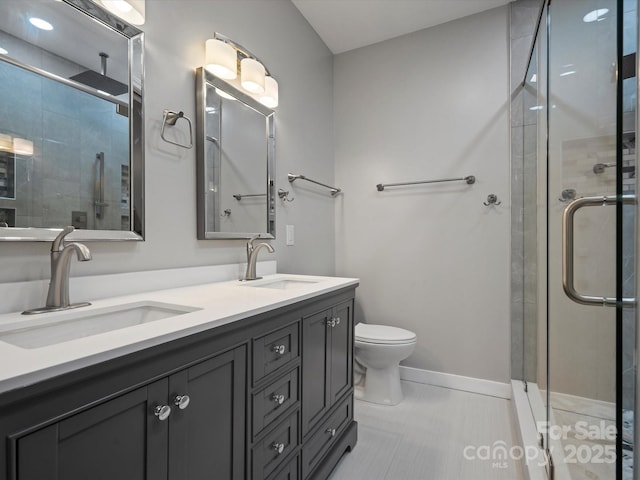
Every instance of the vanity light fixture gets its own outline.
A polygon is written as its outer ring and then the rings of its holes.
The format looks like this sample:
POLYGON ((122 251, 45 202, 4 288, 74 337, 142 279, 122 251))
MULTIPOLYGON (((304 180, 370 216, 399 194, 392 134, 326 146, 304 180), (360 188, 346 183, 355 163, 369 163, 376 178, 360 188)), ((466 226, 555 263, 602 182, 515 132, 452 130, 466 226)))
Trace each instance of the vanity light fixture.
POLYGON ((221 40, 215 38, 206 40, 206 57, 205 68, 218 77, 227 80, 237 78, 237 53, 233 46, 221 40))
POLYGON ((0 151, 12 151, 13 149, 13 143, 12 138, 10 135, 4 134, 0 134, 0 151))
POLYGON ((265 78, 265 92, 261 96, 259 100, 262 104, 270 108, 274 108, 278 106, 278 83, 273 77, 269 76, 265 78))
POLYGON ((5 151, 14 153, 18 155, 28 156, 32 156, 34 152, 34 145, 32 141, 17 137, 13 137, 7 134, 0 134, 0 151, 5 151))
POLYGON ((133 25, 143 25, 145 22, 145 0, 92 0, 95 2, 105 7, 108 11, 129 23, 133 25))
POLYGON ((47 21, 37 17, 31 17, 30 19, 29 17, 29 22, 34 26, 42 30, 49 31, 53 30, 53 27, 51 23, 47 22, 47 21))
POLYGON ((16 154, 26 156, 32 156, 34 152, 34 146, 32 141, 21 138, 13 138, 13 152, 16 154))
MULTIPOLYGON (((267 107, 274 108, 278 105, 278 82, 273 78, 260 60, 245 48, 221 34, 215 33, 214 38, 206 40, 205 49, 205 69, 217 77, 226 81, 235 87, 240 89, 267 107), (241 79, 237 80, 239 70, 241 79)), ((217 93, 224 98, 229 98, 219 91, 217 93)))
POLYGON ((241 74, 241 84, 244 89, 252 93, 262 94, 265 90, 265 67, 258 61, 251 58, 243 58, 240 66, 241 74))

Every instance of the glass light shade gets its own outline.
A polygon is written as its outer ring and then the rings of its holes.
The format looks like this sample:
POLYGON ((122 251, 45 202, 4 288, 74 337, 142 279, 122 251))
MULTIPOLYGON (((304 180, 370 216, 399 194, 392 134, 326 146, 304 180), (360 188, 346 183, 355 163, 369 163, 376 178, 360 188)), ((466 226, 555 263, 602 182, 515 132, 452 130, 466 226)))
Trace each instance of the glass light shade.
POLYGON ((270 76, 265 77, 265 89, 264 94, 261 95, 259 101, 264 105, 270 108, 274 108, 278 106, 278 84, 276 80, 270 76))
POLYGON ((12 151, 13 149, 13 145, 12 138, 10 135, 4 134, 0 134, 0 151, 12 151))
POLYGON ((241 71, 241 84, 243 88, 249 92, 257 94, 262 94, 265 90, 265 68, 261 63, 256 60, 249 58, 242 59, 240 67, 241 71))
POLYGON ((107 10, 131 24, 136 25, 143 25, 145 22, 145 0, 94 0, 95 2, 104 6, 107 10))
POLYGON ((19 155, 29 156, 33 155, 34 151, 34 147, 33 142, 25 139, 19 138, 13 138, 13 152, 19 155))
POLYGON ((206 54, 205 68, 218 77, 224 79, 235 79, 237 76, 237 54, 235 49, 230 45, 222 41, 215 39, 208 39, 206 42, 206 54))

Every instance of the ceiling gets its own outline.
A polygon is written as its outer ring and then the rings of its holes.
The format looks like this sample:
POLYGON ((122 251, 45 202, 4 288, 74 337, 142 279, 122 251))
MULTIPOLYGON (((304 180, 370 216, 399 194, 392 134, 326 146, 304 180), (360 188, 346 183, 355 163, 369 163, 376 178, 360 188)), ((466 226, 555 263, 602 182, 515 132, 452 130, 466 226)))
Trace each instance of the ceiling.
POLYGON ((336 54, 382 41, 504 5, 512 0, 292 0, 294 4, 311 25, 331 51, 336 54))

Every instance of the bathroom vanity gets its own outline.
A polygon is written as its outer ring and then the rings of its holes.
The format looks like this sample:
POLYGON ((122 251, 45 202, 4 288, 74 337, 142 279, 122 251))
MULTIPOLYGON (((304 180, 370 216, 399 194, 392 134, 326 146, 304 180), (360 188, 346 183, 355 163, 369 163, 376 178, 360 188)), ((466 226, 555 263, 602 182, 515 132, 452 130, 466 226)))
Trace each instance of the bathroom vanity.
POLYGON ((87 309, 107 310, 115 302, 127 304, 144 301, 188 305, 191 310, 176 316, 53 344, 6 334, 6 327, 16 320, 11 315, 0 315, 0 355, 5 365, 0 370, 0 431, 6 447, 0 450, 0 472, 10 480, 155 479, 184 480, 206 478, 249 479, 325 479, 344 452, 355 446, 358 427, 353 418, 353 303, 357 279, 273 275, 252 283, 226 282, 182 288, 99 301, 87 309))

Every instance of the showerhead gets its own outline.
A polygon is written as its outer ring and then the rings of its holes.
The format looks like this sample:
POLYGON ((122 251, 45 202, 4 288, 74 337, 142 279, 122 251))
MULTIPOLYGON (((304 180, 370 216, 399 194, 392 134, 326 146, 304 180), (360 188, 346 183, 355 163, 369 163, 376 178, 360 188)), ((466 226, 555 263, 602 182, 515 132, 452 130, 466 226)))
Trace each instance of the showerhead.
POLYGON ((101 74, 92 70, 88 70, 79 74, 70 77, 70 79, 86 85, 90 87, 107 93, 111 95, 116 96, 126 93, 128 90, 128 86, 118 81, 111 78, 106 75, 106 64, 108 56, 106 53, 100 53, 101 61, 101 74))

